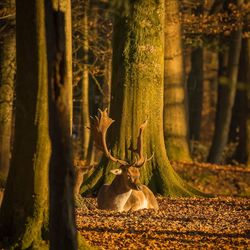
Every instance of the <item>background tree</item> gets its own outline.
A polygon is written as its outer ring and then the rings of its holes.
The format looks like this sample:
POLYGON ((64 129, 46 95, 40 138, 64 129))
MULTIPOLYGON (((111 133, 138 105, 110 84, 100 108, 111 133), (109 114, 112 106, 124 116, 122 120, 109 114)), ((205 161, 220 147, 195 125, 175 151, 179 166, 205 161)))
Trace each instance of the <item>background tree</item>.
POLYGON ((74 79, 74 122, 76 138, 75 137, 76 153, 77 157, 85 160, 86 164, 93 163, 95 160, 95 151, 93 147, 89 129, 89 115, 93 116, 96 115, 97 107, 109 107, 111 74, 111 40, 112 28, 110 18, 110 4, 105 1, 98 1, 74 0, 72 4, 73 16, 73 43, 74 47, 73 51, 74 79))
MULTIPOLYGON (((249 140, 250 136, 249 117, 250 114, 249 109, 250 105, 249 98, 249 93, 250 87, 249 83, 250 77, 249 71, 250 61, 250 41, 249 37, 243 37, 242 41, 242 45, 240 57, 238 78, 235 102, 233 109, 233 114, 231 122, 229 138, 230 142, 236 143, 236 148, 230 160, 237 164, 237 163, 246 164, 248 167, 250 164, 250 153, 249 140)), ((245 19, 246 24, 243 33, 248 31, 249 19, 250 17, 248 13, 245 19)), ((249 0, 245 1, 245 3, 249 3, 249 0)))
POLYGON ((242 45, 239 64, 239 70, 238 79, 236 87, 236 92, 235 101, 232 112, 232 117, 230 126, 229 139, 229 143, 237 144, 235 151, 231 157, 231 161, 241 163, 246 163, 247 157, 247 150, 246 146, 247 140, 247 116, 248 118, 247 111, 247 73, 249 65, 248 64, 248 45, 247 39, 242 39, 242 45))
POLYGON ((82 108, 81 106, 82 116, 81 114, 82 122, 81 126, 82 128, 82 149, 83 147, 82 158, 86 161, 88 156, 89 151, 90 141, 90 130, 87 128, 90 127, 89 100, 89 69, 88 71, 89 65, 89 59, 88 61, 89 55, 89 44, 88 39, 89 41, 88 34, 88 15, 89 1, 87 0, 84 3, 83 15, 82 20, 82 28, 83 42, 82 46, 83 46, 82 50, 83 50, 82 54, 83 64, 83 75, 81 83, 82 87, 81 86, 82 92, 82 108))
POLYGON ((16 111, 14 141, 10 170, 0 216, 1 226, 1 238, 6 237, 11 244, 16 248, 22 249, 33 248, 42 248, 45 240, 49 238, 46 234, 48 226, 48 163, 50 155, 50 144, 48 132, 47 77, 45 24, 44 1, 40 0, 34 1, 26 1, 16 1, 16 17, 17 65, 16 100, 16 111))
POLYGON ((0 186, 4 184, 6 180, 8 175, 11 150, 12 119, 13 107, 14 86, 15 66, 15 25, 14 10, 15 5, 14 1, 5 0, 0 3, 0 12, 3 11, 4 15, 0 20, 0 28, 1 32, 0 39, 0 99, 0 186))
MULTIPOLYGON (((144 152, 149 156, 154 153, 153 159, 144 166, 141 171, 142 177, 142 182, 150 186, 154 191, 165 195, 176 196, 188 196, 201 195, 201 193, 186 185, 173 169, 170 164, 167 156, 164 142, 163 129, 163 94, 164 60, 163 56, 164 34, 164 1, 141 1, 131 2, 129 11, 122 16, 115 16, 114 24, 113 51, 113 66, 111 100, 111 108, 110 117, 116 121, 111 130, 112 137, 111 148, 112 154, 120 158, 127 159, 133 161, 134 154, 128 149, 130 145, 134 148, 136 147, 136 141, 140 124, 148 117, 148 126, 145 130, 144 139, 144 152)), ((93 174, 82 187, 81 192, 88 190, 96 190, 103 181, 105 182, 110 180, 109 170, 115 167, 113 162, 107 163, 105 159, 93 174)))
POLYGON ((72 27, 71 6, 71 0, 54 0, 52 1, 54 5, 61 5, 64 10, 65 14, 65 24, 63 27, 65 31, 66 40, 65 44, 66 48, 65 53, 65 64, 66 80, 67 84, 66 86, 67 90, 69 93, 68 103, 69 107, 69 111, 68 116, 69 114, 69 120, 68 120, 70 127, 70 133, 72 133, 73 119, 73 96, 72 75, 73 75, 72 68, 72 27))
POLYGON ((182 41, 182 28, 179 14, 180 10, 179 1, 175 0, 165 1, 165 48, 164 53, 165 57, 164 64, 165 69, 164 74, 164 134, 168 157, 173 160, 183 160, 190 161, 191 159, 189 147, 188 136, 189 129, 187 107, 187 93, 184 66, 184 59, 182 41))
MULTIPOLYGON (((191 69, 188 78, 188 87, 189 119, 189 135, 190 139, 198 141, 200 139, 201 121, 202 110, 203 100, 203 84, 204 80, 203 67, 204 63, 203 54, 204 47, 203 49, 202 44, 198 44, 192 48, 191 55, 191 69)), ((204 7, 204 1, 201 1, 200 5, 194 11, 195 15, 202 15, 204 7)))
MULTIPOLYGON (((221 53, 219 62, 220 64, 219 78, 218 93, 218 99, 216 115, 216 119, 215 130, 212 145, 209 153, 208 160, 210 162, 217 163, 221 160, 222 153, 227 143, 228 139, 230 125, 232 114, 232 108, 234 103, 238 73, 238 67, 240 55, 242 30, 240 27, 238 30, 232 32, 230 40, 228 55, 228 60, 226 63, 227 68, 225 70, 224 64, 227 59, 225 56, 225 52, 221 53)), ((237 3, 240 6, 244 1, 238 0, 237 3)))

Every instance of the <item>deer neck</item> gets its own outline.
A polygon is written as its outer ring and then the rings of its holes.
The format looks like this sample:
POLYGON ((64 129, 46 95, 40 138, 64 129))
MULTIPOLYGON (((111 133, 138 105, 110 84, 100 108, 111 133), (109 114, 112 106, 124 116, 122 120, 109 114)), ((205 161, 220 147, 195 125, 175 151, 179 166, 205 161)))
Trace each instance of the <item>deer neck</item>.
POLYGON ((111 185, 112 190, 115 196, 114 200, 113 201, 113 205, 114 205, 116 210, 122 212, 120 211, 124 211, 124 207, 132 192, 132 190, 126 183, 124 179, 121 175, 117 176, 116 176, 111 185))
POLYGON ((112 187, 112 188, 117 195, 127 193, 132 191, 132 190, 127 184, 124 179, 122 175, 117 175, 119 176, 116 176, 111 185, 112 187))

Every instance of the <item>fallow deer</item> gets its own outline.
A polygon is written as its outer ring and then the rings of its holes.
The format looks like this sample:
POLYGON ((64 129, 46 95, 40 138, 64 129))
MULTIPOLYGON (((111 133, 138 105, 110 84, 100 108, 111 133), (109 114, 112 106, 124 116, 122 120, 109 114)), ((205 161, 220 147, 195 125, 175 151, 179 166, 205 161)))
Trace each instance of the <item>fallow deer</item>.
POLYGON ((142 140, 143 141, 142 135, 143 131, 147 124, 147 120, 139 127, 139 134, 137 140, 137 147, 135 150, 129 149, 138 154, 139 158, 132 163, 113 157, 107 148, 106 139, 106 134, 109 127, 114 121, 108 116, 107 109, 103 111, 99 110, 100 117, 96 116, 93 120, 94 140, 97 147, 104 152, 105 156, 110 160, 120 164, 120 168, 111 170, 111 173, 116 175, 112 183, 110 184, 105 184, 99 189, 97 200, 98 208, 102 209, 120 211, 133 211, 141 209, 158 209, 158 203, 152 191, 146 186, 141 184, 139 179, 140 177, 140 169, 144 164, 146 162, 150 160, 153 156, 148 159, 143 156, 142 140))

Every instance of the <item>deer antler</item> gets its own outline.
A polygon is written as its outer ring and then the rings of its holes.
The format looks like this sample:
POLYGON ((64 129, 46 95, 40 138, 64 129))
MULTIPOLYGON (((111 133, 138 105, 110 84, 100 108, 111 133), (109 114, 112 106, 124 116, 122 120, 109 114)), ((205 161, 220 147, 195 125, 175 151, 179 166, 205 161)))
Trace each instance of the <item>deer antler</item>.
POLYGON ((141 125, 139 128, 139 133, 137 139, 137 148, 134 150, 132 147, 129 149, 138 154, 139 158, 139 159, 136 160, 134 164, 135 167, 139 168, 143 166, 145 162, 149 161, 153 158, 154 154, 148 159, 147 158, 147 154, 145 158, 143 152, 143 139, 142 135, 143 131, 145 128, 147 124, 147 120, 145 120, 141 125))
POLYGON ((109 117, 106 108, 103 112, 99 109, 98 109, 100 116, 95 116, 95 118, 92 118, 93 122, 93 129, 94 139, 96 147, 102 151, 103 151, 107 158, 115 162, 117 162, 124 166, 129 165, 129 163, 125 161, 118 159, 113 156, 112 156, 107 147, 106 140, 106 135, 107 131, 110 126, 114 121, 114 120, 109 117))

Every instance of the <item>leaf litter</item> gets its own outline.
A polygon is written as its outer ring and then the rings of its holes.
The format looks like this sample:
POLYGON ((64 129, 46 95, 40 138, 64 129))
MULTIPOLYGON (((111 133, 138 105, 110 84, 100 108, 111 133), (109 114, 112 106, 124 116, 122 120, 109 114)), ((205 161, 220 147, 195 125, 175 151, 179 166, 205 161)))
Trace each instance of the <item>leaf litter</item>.
POLYGON ((80 232, 91 245, 100 247, 98 249, 130 249, 203 249, 250 249, 250 199, 246 198, 219 197, 215 198, 174 198, 158 197, 159 207, 158 211, 145 209, 133 212, 117 212, 97 209, 96 198, 84 198, 89 209, 77 209, 77 227, 80 232))

